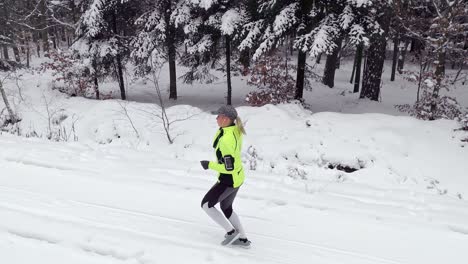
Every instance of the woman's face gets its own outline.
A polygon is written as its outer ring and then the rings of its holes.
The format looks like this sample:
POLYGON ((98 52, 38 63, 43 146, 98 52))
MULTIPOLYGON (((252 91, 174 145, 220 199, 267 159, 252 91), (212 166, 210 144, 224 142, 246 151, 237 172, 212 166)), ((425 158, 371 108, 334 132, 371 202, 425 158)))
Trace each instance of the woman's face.
POLYGON ((223 128, 224 127, 228 126, 232 123, 231 122, 230 118, 229 118, 224 115, 221 114, 216 117, 216 118, 218 126, 223 128))

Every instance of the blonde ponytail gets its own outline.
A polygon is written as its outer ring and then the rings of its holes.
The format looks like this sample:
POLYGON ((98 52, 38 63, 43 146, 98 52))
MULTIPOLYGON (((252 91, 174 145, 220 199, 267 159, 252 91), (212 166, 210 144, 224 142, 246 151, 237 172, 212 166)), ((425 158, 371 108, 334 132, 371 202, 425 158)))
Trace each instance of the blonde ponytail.
POLYGON ((239 118, 241 117, 236 117, 236 122, 235 120, 236 125, 239 130, 239 132, 245 135, 246 135, 246 132, 243 124, 241 119, 239 118))

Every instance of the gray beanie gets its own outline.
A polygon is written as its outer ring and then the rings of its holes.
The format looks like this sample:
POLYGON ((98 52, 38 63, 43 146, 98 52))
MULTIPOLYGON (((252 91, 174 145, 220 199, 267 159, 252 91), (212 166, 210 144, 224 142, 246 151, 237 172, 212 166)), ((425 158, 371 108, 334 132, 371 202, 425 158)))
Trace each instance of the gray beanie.
POLYGON ((229 118, 234 121, 237 117, 238 115, 236 110, 233 106, 229 105, 226 105, 219 108, 216 113, 219 115, 223 115, 228 117, 229 118))

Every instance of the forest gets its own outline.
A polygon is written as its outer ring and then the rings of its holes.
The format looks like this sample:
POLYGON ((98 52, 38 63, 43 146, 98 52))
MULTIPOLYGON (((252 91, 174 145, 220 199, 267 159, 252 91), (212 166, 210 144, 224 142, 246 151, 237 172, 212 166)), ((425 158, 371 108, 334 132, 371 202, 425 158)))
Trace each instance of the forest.
MULTIPOLYGON (((304 89, 312 89, 315 81, 334 88, 335 73, 344 57, 353 58, 353 74, 349 78, 360 98, 379 101, 385 59, 391 61, 391 82, 398 73, 417 85, 417 98, 414 104, 398 105, 400 110, 422 119, 431 120, 442 118, 456 119, 464 116, 466 109, 459 105, 456 96, 440 92, 456 84, 467 85, 468 39, 468 5, 466 1, 378 0, 259 0, 159 0, 0 0, 0 70, 8 72, 30 67, 31 61, 47 58, 41 67, 54 72, 55 80, 62 83, 61 91, 72 95, 100 99, 107 98, 100 93, 100 82, 111 79, 119 85, 118 98, 126 100, 125 72, 130 72, 136 78, 154 78, 164 64, 168 65, 169 87, 169 99, 178 100, 177 83, 211 83, 217 78, 212 72, 221 72, 226 86, 226 104, 231 104, 232 92, 232 74, 249 76, 249 84, 257 88, 245 96, 248 103, 255 106, 303 100, 304 89), (322 73, 311 70, 310 61, 319 62, 323 58, 325 65, 322 73), (418 70, 405 70, 409 60, 418 70), (179 71, 180 66, 187 70, 179 71)), ((11 107, 0 80, 3 101, 8 112, 5 122, 11 124, 19 120, 11 107)))

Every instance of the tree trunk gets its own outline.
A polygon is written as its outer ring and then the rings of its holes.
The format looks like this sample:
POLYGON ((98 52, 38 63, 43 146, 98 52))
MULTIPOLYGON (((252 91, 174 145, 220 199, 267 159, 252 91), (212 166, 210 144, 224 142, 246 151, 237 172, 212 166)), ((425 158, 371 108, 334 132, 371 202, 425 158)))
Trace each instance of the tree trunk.
POLYGON ((419 75, 418 82, 417 97, 416 102, 419 102, 420 97, 420 93, 422 81, 423 69, 424 65, 423 67, 423 60, 420 56, 419 58, 419 75))
MULTIPOLYGON (((169 31, 166 37, 166 42, 168 53, 169 70, 170 84, 169 99, 177 100, 177 88, 176 65, 176 30, 172 24, 171 25, 171 20, 170 16, 171 12, 165 12, 164 18, 167 25, 169 31)), ((165 10, 171 10, 173 9, 172 5, 172 1, 165 1, 165 10)))
POLYGON ((40 44, 38 41, 36 44, 37 57, 40 58, 41 56, 41 51, 40 44))
POLYGON ((12 31, 11 26, 9 22, 9 12, 6 7, 7 3, 4 3, 0 4, 0 16, 5 24, 0 25, 0 36, 4 36, 8 39, 0 41, 1 42, 3 42, 0 46, 2 49, 3 53, 3 57, 5 60, 9 60, 8 45, 10 42, 7 37, 11 37, 12 34, 11 29, 12 31))
POLYGON ((118 51, 116 56, 117 68, 117 72, 119 84, 119 86, 121 94, 121 98, 122 100, 126 100, 125 84, 124 85, 123 70, 122 63, 120 54, 118 51))
POLYGON ((20 47, 20 51, 22 55, 26 55, 26 45, 27 41, 26 40, 26 36, 24 31, 22 31, 21 34, 20 47))
POLYGON ((94 82, 94 86, 96 98, 98 101, 100 98, 100 94, 98 80, 98 75, 97 62, 95 58, 93 58, 92 64, 94 72, 93 75, 94 82))
POLYGON ((356 62, 357 54, 356 54, 354 59, 353 61, 353 65, 352 72, 350 80, 350 84, 354 83, 353 82, 356 69, 356 62))
POLYGON ((434 115, 437 110, 437 101, 439 96, 439 92, 442 85, 442 80, 444 79, 445 71, 445 63, 446 55, 445 50, 444 52, 442 48, 439 48, 437 55, 436 69, 435 70, 436 84, 434 85, 434 89, 432 95, 431 107, 431 111, 432 115, 431 114, 430 120, 435 120, 434 115))
POLYGON ((7 45, 2 45, 3 55, 3 56, 5 60, 9 60, 9 56, 8 49, 7 45))
POLYGON ((72 46, 73 40, 73 33, 69 33, 69 35, 67 37, 67 44, 69 48, 72 46))
POLYGON ((396 69, 398 57, 398 50, 399 40, 398 35, 394 37, 393 56, 392 65, 391 76, 390 81, 394 81, 395 79, 396 69))
POLYGON ((123 72, 121 58, 120 54, 118 52, 116 56, 116 57, 118 76, 120 92, 121 92, 121 98, 122 100, 126 100, 125 84, 124 85, 123 72))
POLYGON ((456 75, 454 79, 451 83, 452 85, 455 84, 458 79, 459 76, 462 70, 463 70, 464 64, 462 61, 460 64, 460 66, 459 70, 458 70, 456 75))
MULTIPOLYGON (((307 53, 303 49, 299 48, 298 51, 297 74, 296 81, 296 89, 294 99, 298 100, 302 102, 303 101, 303 97, 305 78, 306 61, 307 53)), ((307 0, 298 1, 300 6, 299 9, 299 17, 305 21, 310 13, 311 9, 312 9, 313 1, 307 0)), ((309 25, 301 27, 296 37, 304 36, 310 30, 317 25, 318 21, 314 21, 317 19, 313 19, 309 25)))
POLYGON ((8 99, 4 90, 2 81, 0 81, 0 92, 2 96, 5 106, 6 107, 10 117, 10 123, 14 124, 18 122, 18 120, 9 103, 8 99))
MULTIPOLYGON (((69 1, 70 8, 72 12, 72 16, 73 24, 76 24, 78 20, 78 16, 80 15, 80 11, 79 13, 75 4, 75 1, 69 1)), ((66 39, 68 47, 72 47, 70 46, 72 45, 75 31, 66 29, 66 39)))
POLYGON ((367 61, 368 56, 368 52, 364 52, 366 53, 363 52, 363 56, 364 63, 363 68, 363 72, 366 72, 367 70, 367 65, 368 59, 367 61))
POLYGON ((231 105, 232 90, 231 83, 231 69, 230 71, 231 64, 230 66, 231 56, 230 37, 226 35, 225 37, 226 47, 226 63, 227 83, 227 89, 228 87, 227 94, 227 105, 231 105))
POLYGON ((385 55, 385 48, 386 46, 385 37, 377 37, 372 43, 369 48, 368 52, 366 70, 365 68, 363 79, 363 84, 360 96, 360 98, 368 98, 374 101, 378 101, 380 93, 381 78, 383 70, 385 55))
POLYGON ((400 54, 400 56, 398 58, 398 66, 397 68, 399 73, 402 73, 402 69, 403 70, 406 57, 407 50, 410 43, 408 39, 405 39, 404 47, 401 47, 400 54))
POLYGON ((247 48, 241 51, 240 50, 239 58, 239 62, 243 67, 242 71, 242 75, 244 75, 245 76, 248 72, 248 70, 250 66, 250 50, 247 48))
POLYGON ((49 50, 48 35, 47 20, 47 15, 46 17, 47 11, 47 5, 46 0, 41 0, 39 8, 41 13, 40 20, 40 27, 43 28, 43 29, 40 34, 41 34, 41 38, 43 47, 43 50, 46 57, 49 50))
POLYGON ((53 35, 51 35, 51 37, 53 45, 53 47, 56 51, 57 47, 57 40, 56 33, 55 31, 53 35))
POLYGON ((13 50, 15 58, 15 61, 19 63, 20 63, 21 60, 20 56, 20 52, 16 44, 13 45, 13 50))
POLYGON ((177 83, 176 72, 176 50, 173 41, 170 42, 172 42, 169 46, 169 52, 168 56, 169 60, 169 64, 170 84, 170 92, 169 99, 172 99, 177 100, 177 86, 176 81, 177 83))
POLYGON ((355 59, 356 63, 356 68, 354 84, 354 88, 353 92, 356 93, 358 93, 361 80, 361 66, 363 54, 363 51, 364 47, 362 43, 360 43, 357 47, 355 59))
POLYGON ((322 53, 319 53, 316 58, 316 63, 319 64, 320 64, 322 53))
POLYGON ((411 47, 410 52, 411 52, 415 53, 420 54, 421 52, 424 48, 424 43, 420 40, 416 39, 412 38, 414 39, 411 39, 411 47))
POLYGON ((62 42, 66 42, 67 38, 67 33, 68 29, 66 28, 62 28, 61 31, 60 37, 61 35, 60 41, 62 42))
POLYGON ((24 40, 25 38, 26 57, 26 67, 29 68, 30 66, 30 61, 31 57, 30 50, 30 44, 31 38, 30 40, 30 35, 25 33, 24 36, 25 36, 24 40))
POLYGON ((289 50, 291 56, 293 56, 294 48, 294 42, 295 36, 291 36, 293 37, 290 37, 289 50))
POLYGON ((305 74, 306 56, 307 54, 301 50, 299 50, 298 53, 297 73, 296 84, 296 88, 295 97, 293 97, 297 100, 301 100, 303 99, 304 81, 305 74))
POLYGON ((28 44, 26 51, 26 56, 27 60, 26 67, 29 68, 30 66, 30 56, 31 58, 30 53, 30 49, 28 44))
MULTIPOLYGON (((123 70, 122 61, 119 49, 117 48, 116 60, 117 66, 117 75, 119 83, 119 86, 121 94, 121 98, 122 100, 126 100, 125 84, 124 85, 123 70)), ((115 11, 112 15, 113 29, 115 35, 118 35, 117 24, 116 18, 116 14, 115 11)))
POLYGON ((343 41, 341 38, 338 43, 339 47, 339 49, 337 55, 336 65, 336 69, 340 69, 341 62, 341 58, 342 46, 343 41))
POLYGON ((367 55, 367 63, 363 78, 363 83, 360 98, 367 98, 374 101, 378 101, 380 93, 381 78, 384 64, 386 48, 386 36, 387 36, 390 23, 390 11, 387 7, 381 16, 376 19, 380 24, 383 30, 383 34, 374 34, 371 38, 371 43, 368 50, 367 55))
POLYGON ((331 88, 335 87, 334 86, 334 81, 338 57, 341 47, 342 38, 340 38, 334 43, 338 46, 333 50, 332 54, 327 55, 323 79, 323 83, 331 88))
POLYGON ((95 95, 97 100, 100 100, 100 94, 98 82, 98 77, 97 79, 96 73, 94 77, 95 95))
POLYGON ((40 35, 40 33, 32 32, 33 37, 33 41, 36 45, 37 56, 39 59, 41 55, 40 52, 41 51, 39 39, 40 35))

